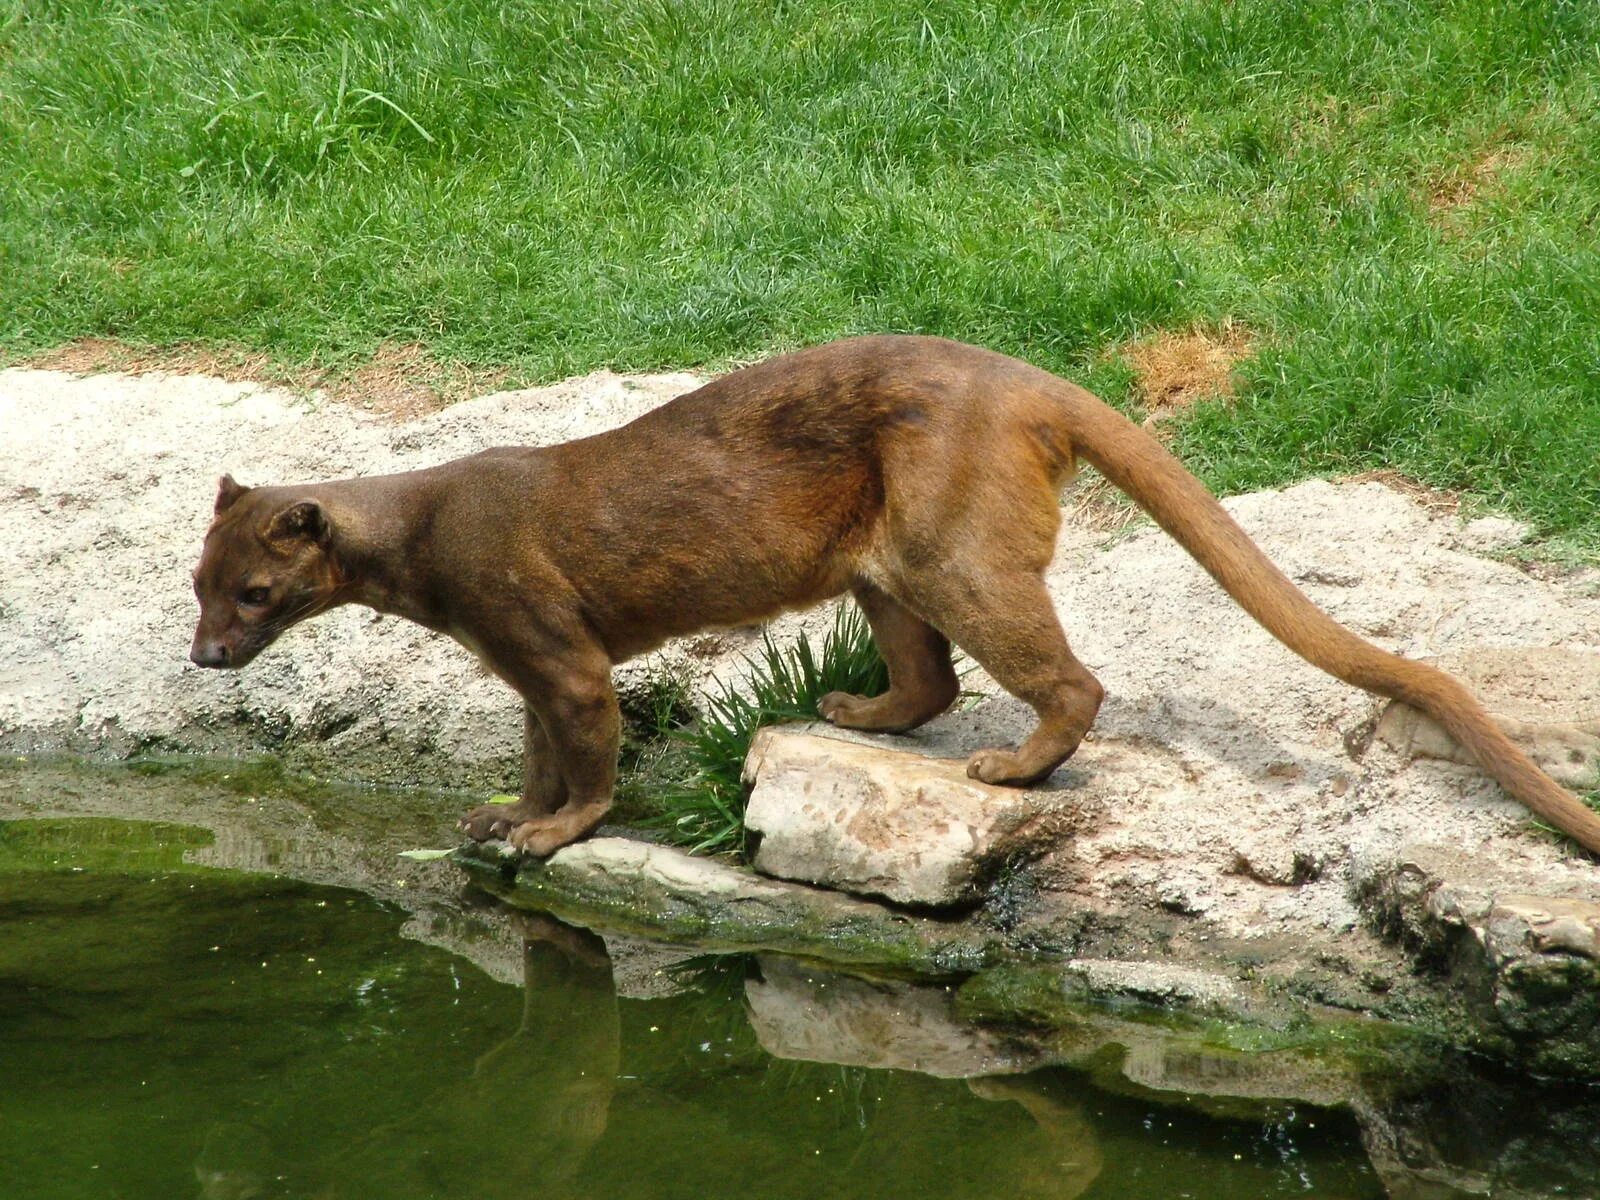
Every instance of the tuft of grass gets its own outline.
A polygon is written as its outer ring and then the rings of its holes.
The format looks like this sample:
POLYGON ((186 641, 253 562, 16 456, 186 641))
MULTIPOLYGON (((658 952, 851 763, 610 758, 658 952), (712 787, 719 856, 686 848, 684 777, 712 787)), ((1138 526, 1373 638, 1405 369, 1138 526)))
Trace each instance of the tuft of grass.
POLYGON ((833 690, 868 696, 880 694, 888 685, 888 673, 861 612, 852 605, 841 605, 818 651, 803 633, 793 644, 781 648, 766 635, 760 655, 748 661, 747 677, 736 683, 725 683, 705 700, 701 714, 692 725, 672 732, 670 749, 655 765, 655 781, 642 784, 657 812, 646 823, 664 831, 670 839, 698 853, 743 853, 746 792, 741 773, 753 736, 761 726, 778 722, 816 719, 819 698, 833 690))

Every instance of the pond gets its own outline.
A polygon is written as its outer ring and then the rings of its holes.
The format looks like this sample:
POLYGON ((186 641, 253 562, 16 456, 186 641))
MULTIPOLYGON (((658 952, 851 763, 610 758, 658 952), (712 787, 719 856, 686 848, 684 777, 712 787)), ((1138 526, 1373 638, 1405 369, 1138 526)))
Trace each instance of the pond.
POLYGON ((775 956, 698 956, 602 937, 540 917, 512 914, 463 889, 449 864, 402 864, 393 848, 430 820, 389 811, 381 831, 318 828, 324 810, 258 784, 13 768, 1 776, 0 902, 0 1162, 0 1193, 28 1197, 914 1197, 1214 1197, 1464 1195, 1515 1171, 1518 1194, 1591 1195, 1596 1098, 1486 1084, 1510 1131, 1492 1146, 1474 1137, 1461 1083, 1388 1095, 1383 1114, 1366 1101, 1324 1107, 1307 1081, 1287 1079, 1281 1097, 1259 1083, 1274 1076, 1156 1052, 1160 1070, 1129 1065, 1141 1051, 1111 1042, 1070 1064, 1039 1065, 1036 1046, 954 1022, 939 986, 856 978, 775 956), (118 807, 146 819, 108 818, 118 807))

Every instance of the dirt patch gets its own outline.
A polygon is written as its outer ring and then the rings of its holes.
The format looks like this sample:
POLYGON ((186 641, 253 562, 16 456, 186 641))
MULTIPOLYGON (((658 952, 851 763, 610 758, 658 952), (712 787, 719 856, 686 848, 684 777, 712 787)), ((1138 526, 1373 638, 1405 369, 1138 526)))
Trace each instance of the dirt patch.
POLYGON ((1338 482, 1359 483, 1376 482, 1406 497, 1434 515, 1456 515, 1461 507, 1462 499, 1460 494, 1450 490, 1434 488, 1393 469, 1379 469, 1343 477, 1338 482))
POLYGON ((318 386, 340 400, 400 420, 412 420, 455 402, 502 388, 511 374, 503 368, 488 369, 434 359, 421 345, 386 343, 368 361, 341 373, 324 372, 318 386))
POLYGON ((1118 354, 1135 373, 1140 398, 1147 415, 1146 424, 1158 423, 1200 400, 1233 395, 1235 365, 1253 351, 1254 338, 1245 327, 1229 321, 1214 329, 1195 328, 1182 332, 1162 331, 1122 347, 1118 354))
POLYGON ((158 373, 207 376, 237 383, 263 383, 299 391, 318 391, 337 401, 399 421, 413 420, 469 397, 496 390, 506 383, 511 373, 502 368, 483 368, 437 360, 416 343, 383 343, 369 360, 353 364, 292 366, 276 362, 266 353, 235 348, 183 344, 167 347, 145 347, 106 338, 85 338, 36 354, 20 364, 27 367, 67 372, 81 376, 114 372, 136 376, 158 373))
POLYGON ((235 349, 183 345, 172 347, 145 347, 106 338, 84 338, 32 356, 19 365, 43 369, 63 371, 82 376, 117 372, 135 376, 161 372, 175 374, 198 374, 235 382, 293 383, 290 372, 276 366, 266 354, 235 349))
MULTIPOLYGON (((1230 321, 1214 328, 1196 327, 1183 331, 1161 331, 1107 352, 1120 359, 1135 373, 1138 398, 1145 414, 1144 427, 1164 442, 1168 439, 1168 420, 1200 400, 1233 395, 1235 365, 1254 351, 1255 337, 1243 325, 1230 321)), ((1062 499, 1072 524, 1108 536, 1120 535, 1143 519, 1143 512, 1093 469, 1085 468, 1062 499)))

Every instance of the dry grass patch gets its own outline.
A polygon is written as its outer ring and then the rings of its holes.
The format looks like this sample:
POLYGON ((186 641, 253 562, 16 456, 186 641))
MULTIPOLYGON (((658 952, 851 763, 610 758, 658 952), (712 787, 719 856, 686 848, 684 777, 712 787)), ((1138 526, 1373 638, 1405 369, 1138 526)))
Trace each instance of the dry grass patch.
POLYGON ((1122 492, 1092 468, 1082 467, 1078 476, 1062 496, 1063 519, 1070 525, 1105 537, 1116 537, 1146 518, 1145 513, 1122 492))
POLYGON ((1149 425, 1167 418, 1201 400, 1233 395, 1235 365, 1254 350, 1254 337, 1245 327, 1229 321, 1216 329, 1195 328, 1184 332, 1162 331, 1123 346, 1117 353, 1135 374, 1139 396, 1149 425))
POLYGON ((1454 214, 1471 205, 1481 197, 1498 189, 1505 174, 1519 169, 1529 161, 1530 153, 1523 147, 1502 145, 1482 153, 1470 160, 1438 173, 1428 183, 1428 207, 1436 220, 1447 220, 1454 214))
POLYGON ((290 375, 274 365, 265 353, 196 346, 152 347, 139 346, 108 338, 83 338, 31 356, 21 366, 87 375, 116 372, 134 375, 157 373, 208 375, 234 382, 270 382, 276 384, 293 383, 290 375))
POLYGON ((136 346, 113 339, 85 338, 33 355, 20 365, 84 375, 117 372, 133 375, 157 373, 212 376, 234 382, 256 382, 306 391, 317 390, 337 401, 403 421, 438 410, 454 402, 501 388, 510 374, 503 369, 486 369, 435 360, 418 344, 385 343, 365 362, 324 367, 313 365, 293 367, 274 362, 268 354, 237 349, 183 344, 169 347, 136 346))
MULTIPOLYGON (((1146 429, 1165 442, 1167 421, 1198 401, 1233 395, 1235 364, 1253 352, 1256 340, 1252 332, 1239 323, 1228 321, 1213 327, 1195 327, 1182 331, 1161 331, 1107 351, 1107 357, 1120 359, 1134 372, 1137 397, 1144 412, 1146 429)), ((1066 519, 1073 524, 1107 535, 1118 535, 1144 518, 1143 512, 1097 472, 1086 468, 1063 497, 1066 519)))
POLYGON ((420 345, 384 343, 370 360, 340 372, 325 371, 319 386, 338 399, 401 420, 417 417, 470 397, 501 389, 510 377, 506 369, 486 369, 455 362, 442 362, 431 357, 420 345))

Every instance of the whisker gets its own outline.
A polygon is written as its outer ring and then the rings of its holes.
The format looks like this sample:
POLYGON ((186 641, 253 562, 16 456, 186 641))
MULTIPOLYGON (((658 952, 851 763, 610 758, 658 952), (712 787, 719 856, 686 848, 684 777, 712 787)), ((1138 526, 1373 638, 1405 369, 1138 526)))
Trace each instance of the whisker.
POLYGON ((282 632, 292 624, 316 614, 325 605, 321 597, 313 597, 312 599, 289 611, 278 615, 263 624, 260 629, 277 634, 282 632))

